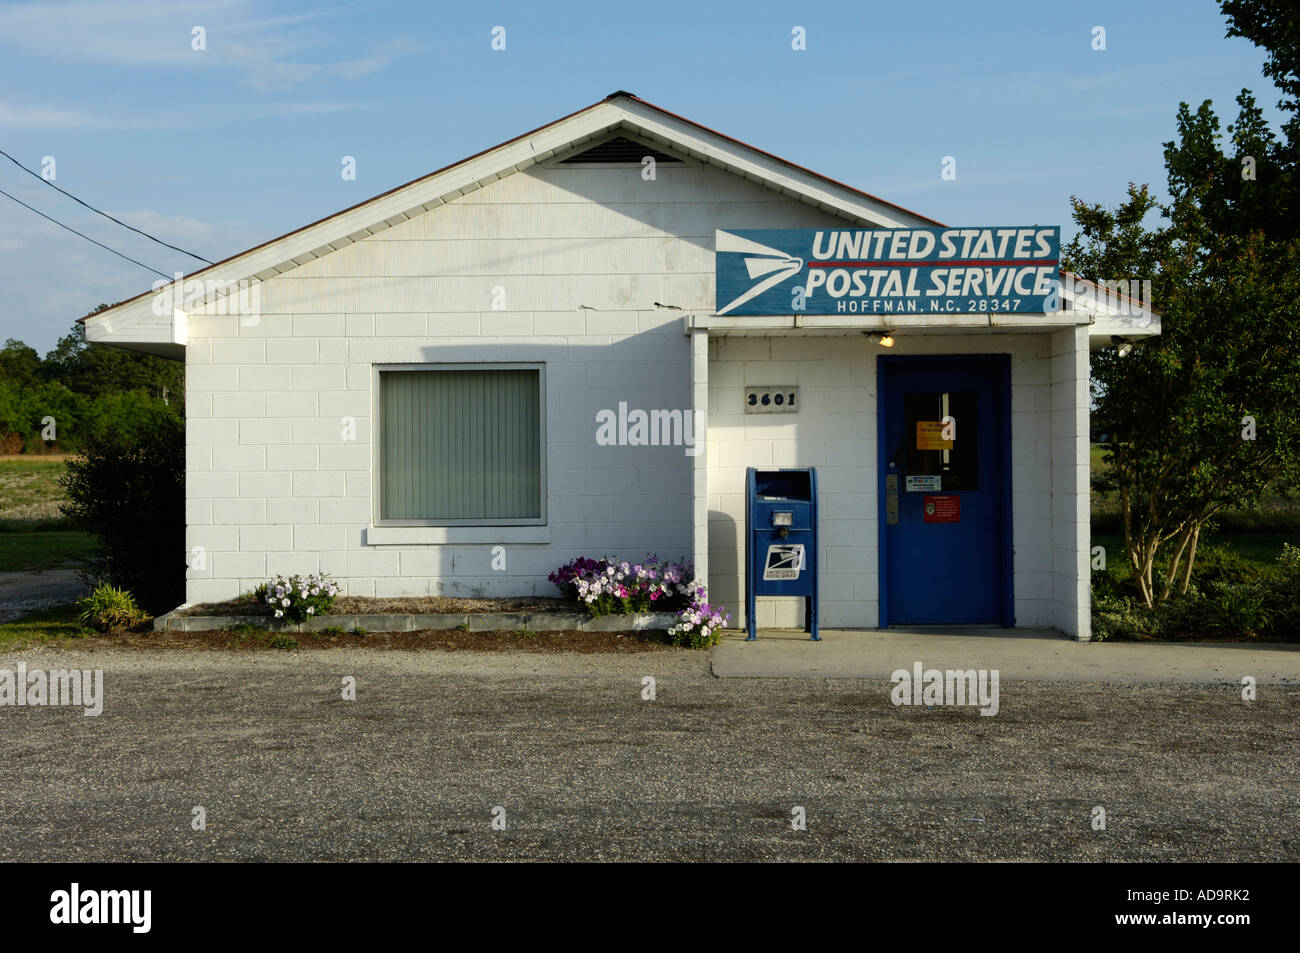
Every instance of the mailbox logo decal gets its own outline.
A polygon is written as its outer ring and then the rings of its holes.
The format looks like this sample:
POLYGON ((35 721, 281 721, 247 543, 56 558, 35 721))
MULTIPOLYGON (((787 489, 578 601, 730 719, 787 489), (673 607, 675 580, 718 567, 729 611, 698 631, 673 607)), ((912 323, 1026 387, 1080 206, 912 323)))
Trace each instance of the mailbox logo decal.
POLYGON ((763 574, 763 581, 797 580, 804 566, 805 556, 805 544, 775 544, 768 547, 763 574))

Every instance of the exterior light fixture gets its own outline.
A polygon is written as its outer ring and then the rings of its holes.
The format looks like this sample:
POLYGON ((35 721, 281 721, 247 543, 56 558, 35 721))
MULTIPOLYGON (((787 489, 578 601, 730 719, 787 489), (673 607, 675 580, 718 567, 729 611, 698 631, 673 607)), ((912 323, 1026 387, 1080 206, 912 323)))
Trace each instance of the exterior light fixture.
POLYGON ((872 332, 867 334, 867 337, 870 342, 886 348, 893 347, 895 342, 892 331, 884 332, 872 332))
POLYGON ((1116 346, 1118 357, 1122 358, 1126 357, 1132 352, 1134 345, 1133 341, 1124 338, 1116 335, 1111 336, 1111 343, 1116 346))

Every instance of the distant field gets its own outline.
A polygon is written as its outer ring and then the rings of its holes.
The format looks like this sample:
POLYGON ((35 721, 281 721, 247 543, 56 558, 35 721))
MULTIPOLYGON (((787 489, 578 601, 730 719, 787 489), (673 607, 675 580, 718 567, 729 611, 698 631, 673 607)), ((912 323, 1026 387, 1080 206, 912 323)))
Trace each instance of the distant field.
MULTIPOLYGON (((1300 548, 1300 533, 1282 532, 1238 532, 1234 533, 1218 533, 1211 537, 1202 537, 1198 542, 1198 552, 1208 545, 1228 547, 1247 560, 1261 564, 1273 564, 1281 553, 1284 543, 1300 548)), ((1119 534, 1094 532, 1091 536, 1091 546, 1103 546, 1106 552, 1108 566, 1120 576, 1126 576, 1130 573, 1124 562, 1125 558, 1123 536, 1119 534)), ((1170 544, 1165 550, 1166 555, 1173 550, 1170 544)))
POLYGON ((60 455, 23 455, 0 457, 0 572, 31 571, 50 569, 93 554, 97 547, 93 537, 76 529, 59 511, 65 496, 59 480, 66 472, 65 456, 60 455))
MULTIPOLYGON (((1261 536, 1281 535, 1294 545, 1300 545, 1300 498, 1283 496, 1277 493, 1266 493, 1259 507, 1254 509, 1231 509, 1223 511, 1215 517, 1220 529, 1218 537, 1235 539, 1239 536, 1261 536)), ((1112 495, 1103 494, 1093 490, 1091 497, 1091 514, 1094 534, 1122 534, 1118 500, 1112 495)), ((1094 476, 1105 471, 1106 465, 1102 459, 1103 445, 1093 444, 1090 452, 1091 468, 1094 476)))
MULTIPOLYGON (((1267 496, 1258 510, 1225 511, 1218 520, 1221 529, 1208 536, 1202 535, 1199 545, 1228 546, 1246 559, 1261 564, 1273 564, 1280 554, 1284 543, 1300 547, 1300 502, 1272 494, 1267 496)), ((1092 545, 1105 547, 1109 566, 1121 576, 1127 576, 1129 571, 1125 564, 1122 529, 1119 523, 1118 503, 1094 491, 1092 495, 1092 545)), ((1090 449, 1093 474, 1105 470, 1102 445, 1092 444, 1090 449)))
POLYGON ((24 455, 0 457, 0 520, 25 520, 56 519, 61 517, 59 507, 64 499, 63 491, 57 481, 66 474, 65 456, 61 455, 36 456, 24 455))

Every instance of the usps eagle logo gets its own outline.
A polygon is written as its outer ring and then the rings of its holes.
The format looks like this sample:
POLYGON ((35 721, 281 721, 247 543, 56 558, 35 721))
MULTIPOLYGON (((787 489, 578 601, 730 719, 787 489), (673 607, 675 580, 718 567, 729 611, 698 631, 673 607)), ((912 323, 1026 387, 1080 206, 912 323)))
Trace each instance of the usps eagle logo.
POLYGON ((805 260, 790 255, 785 251, 767 246, 726 231, 718 230, 716 234, 716 253, 738 253, 744 255, 743 262, 749 278, 756 283, 733 300, 715 312, 719 315, 724 315, 746 303, 801 271, 805 260))
POLYGON ((805 544, 775 544, 768 547, 764 566, 763 577, 764 581, 797 580, 804 566, 805 554, 805 544))

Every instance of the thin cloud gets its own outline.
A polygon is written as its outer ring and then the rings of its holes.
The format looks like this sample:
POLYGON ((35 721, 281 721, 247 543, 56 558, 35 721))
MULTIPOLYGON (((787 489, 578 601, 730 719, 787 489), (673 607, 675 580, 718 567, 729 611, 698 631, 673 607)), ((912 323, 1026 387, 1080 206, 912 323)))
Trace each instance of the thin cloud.
POLYGON ((333 100, 270 103, 248 107, 213 108, 152 116, 117 116, 52 105, 23 105, 0 100, 0 130, 37 130, 53 132, 85 132, 117 130, 176 128, 199 125, 210 128, 224 122, 234 122, 261 117, 305 116, 384 108, 385 103, 333 100))
POLYGON ((164 5, 139 0, 24 3, 0 6, 0 46, 17 46, 41 57, 142 68, 189 69, 228 69, 242 73, 241 82, 260 92, 282 91, 319 78, 355 79, 378 72, 398 58, 416 52, 418 45, 406 40, 394 40, 368 56, 343 60, 311 60, 306 54, 326 43, 316 26, 326 14, 316 12, 267 18, 256 16, 250 0, 201 0, 164 5), (193 30, 203 28, 205 50, 192 49, 193 30))
POLYGON ((0 128, 17 129, 35 129, 55 131, 87 131, 111 129, 137 129, 158 128, 172 123, 168 121, 149 117, 118 117, 76 109, 45 105, 22 105, 0 100, 0 128))

